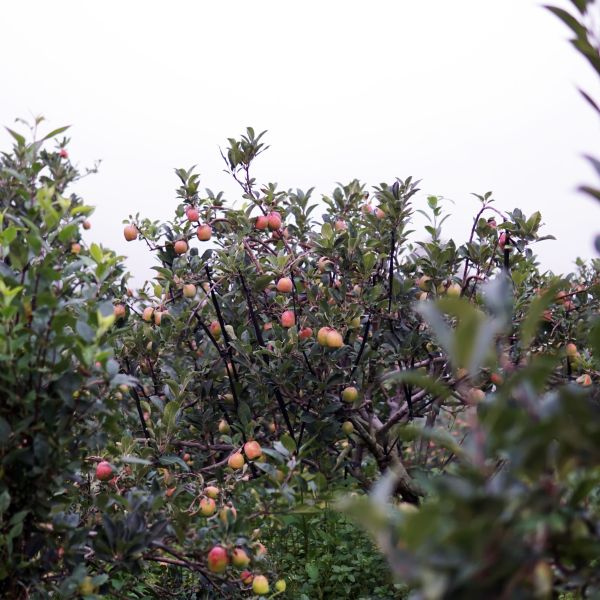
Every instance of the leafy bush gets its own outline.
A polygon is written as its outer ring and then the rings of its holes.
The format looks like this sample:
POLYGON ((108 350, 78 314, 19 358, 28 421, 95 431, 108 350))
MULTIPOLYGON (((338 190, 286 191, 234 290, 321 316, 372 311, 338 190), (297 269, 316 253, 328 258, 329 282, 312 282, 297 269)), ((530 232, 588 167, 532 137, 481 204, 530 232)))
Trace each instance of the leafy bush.
MULTIPOLYGON (((578 272, 562 277, 540 270, 533 249, 543 239, 541 214, 499 210, 490 192, 476 195, 478 206, 468 238, 461 245, 444 237, 445 207, 441 196, 418 197, 418 183, 409 176, 372 187, 353 180, 317 201, 312 190, 280 190, 275 183, 258 184, 253 177, 253 163, 265 149, 263 135, 250 128, 238 139, 230 138, 222 158, 242 193, 236 203, 201 186, 194 169, 179 169, 173 219, 163 223, 132 214, 125 222, 124 236, 156 255, 155 277, 137 290, 130 289, 120 258, 108 249, 81 241, 92 209, 66 190, 80 176, 69 161, 66 138, 47 148, 63 129, 37 140, 37 120, 31 141, 12 129, 14 148, 0 159, 0 349, 5 400, 0 404, 0 593, 7 598, 239 598, 243 597, 378 598, 411 598, 521 598, 598 592, 598 453, 600 433, 598 414, 600 261, 578 262, 578 272), (372 532, 389 568, 357 525, 329 508, 342 495, 346 512, 372 532), (413 229, 415 211, 427 221, 420 237, 413 229)), ((559 13, 580 37, 584 35, 563 13, 559 13)), ((583 14, 588 3, 575 3, 583 14)))

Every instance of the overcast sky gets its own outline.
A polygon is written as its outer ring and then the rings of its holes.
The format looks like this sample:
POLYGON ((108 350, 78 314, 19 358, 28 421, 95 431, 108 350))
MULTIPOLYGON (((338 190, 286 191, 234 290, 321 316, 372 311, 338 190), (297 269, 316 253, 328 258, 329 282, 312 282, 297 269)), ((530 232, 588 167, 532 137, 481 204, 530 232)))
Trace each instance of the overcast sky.
MULTIPOLYGON (((240 196, 223 171, 218 148, 249 126, 268 131, 269 151, 259 158, 255 171, 260 182, 277 181, 283 188, 314 187, 327 194, 336 183, 358 178, 372 185, 410 175, 423 180, 416 207, 425 202, 425 194, 443 195, 456 203, 447 205, 454 214, 448 233, 460 244, 468 234, 477 203, 469 193, 493 191, 500 210, 542 211, 546 232, 558 237, 535 247, 543 265, 556 271, 571 271, 575 257, 594 257, 592 239, 600 230, 600 206, 575 191, 578 184, 594 181, 594 174, 581 157, 584 152, 600 155, 597 119, 578 94, 576 85, 598 94, 598 87, 589 69, 567 42, 568 30, 534 0, 422 0, 368 1, 336 0, 177 1, 141 1, 21 0, 2 3, 0 124, 11 126, 15 117, 45 114, 50 128, 72 123, 70 154, 74 162, 87 167, 102 158, 101 172, 82 181, 77 190, 97 208, 88 237, 127 255, 138 282, 150 274, 146 245, 124 243, 121 220, 136 212, 157 219, 170 218, 176 205, 174 168, 198 165, 203 187, 226 191, 229 198, 240 196)), ((3 150, 11 142, 3 131, 0 140, 3 150)))

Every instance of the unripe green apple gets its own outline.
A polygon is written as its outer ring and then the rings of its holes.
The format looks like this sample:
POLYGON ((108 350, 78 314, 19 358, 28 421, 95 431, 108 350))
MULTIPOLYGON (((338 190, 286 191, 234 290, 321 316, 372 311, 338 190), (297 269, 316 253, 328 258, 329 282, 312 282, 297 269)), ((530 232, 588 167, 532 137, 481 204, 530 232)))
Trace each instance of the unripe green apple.
POLYGON ((352 422, 350 421, 345 421, 342 425, 342 429, 343 433, 347 436, 350 436, 354 431, 354 426, 352 422))
POLYGON ((452 283, 446 290, 447 295, 451 297, 460 297, 462 290, 460 284, 456 283, 452 283))
POLYGON ((276 591, 281 593, 286 591, 287 585, 285 580, 284 579, 280 579, 276 581, 275 586, 274 586, 276 591))
POLYGON ((204 492, 208 498, 215 499, 217 499, 219 494, 219 488, 215 486, 207 486, 204 490, 204 492))
POLYGON ((358 398, 358 391, 356 387, 352 386, 348 386, 343 390, 341 395, 344 402, 349 403, 354 403, 358 398))
POLYGON ((269 585, 268 581, 266 577, 262 575, 258 575, 254 577, 252 585, 253 592, 258 595, 264 595, 269 593, 269 585))
POLYGON ((222 419, 219 423, 218 427, 219 433, 224 434, 222 435, 227 435, 231 432, 231 428, 228 422, 224 419, 222 419))

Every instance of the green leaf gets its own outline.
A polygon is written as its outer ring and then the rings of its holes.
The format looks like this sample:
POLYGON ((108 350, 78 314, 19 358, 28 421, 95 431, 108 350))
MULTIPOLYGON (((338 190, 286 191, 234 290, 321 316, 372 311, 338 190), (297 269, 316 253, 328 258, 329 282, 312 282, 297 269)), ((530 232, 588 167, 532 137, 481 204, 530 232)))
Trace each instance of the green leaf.
POLYGON ((296 450, 296 444, 292 438, 288 434, 284 434, 280 437, 280 441, 288 452, 292 455, 296 450))

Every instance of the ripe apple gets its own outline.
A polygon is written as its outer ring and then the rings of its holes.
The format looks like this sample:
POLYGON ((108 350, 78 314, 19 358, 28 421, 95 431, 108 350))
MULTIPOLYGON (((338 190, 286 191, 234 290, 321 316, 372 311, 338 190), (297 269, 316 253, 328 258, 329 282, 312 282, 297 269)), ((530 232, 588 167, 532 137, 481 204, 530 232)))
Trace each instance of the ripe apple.
POLYGON ((218 426, 218 431, 223 435, 227 435, 231 432, 231 428, 229 424, 225 419, 221 419, 218 426))
POLYGON ((252 460, 256 459, 262 455, 262 451, 261 447, 259 443, 255 441, 249 441, 244 444, 244 452, 248 458, 248 459, 252 460))
POLYGON ((498 386, 502 384, 504 380, 503 376, 500 373, 494 372, 490 374, 490 380, 494 385, 498 386))
POLYGON ((354 431, 354 427, 352 422, 350 421, 345 421, 342 425, 342 429, 343 433, 347 436, 350 436, 354 431))
POLYGON ((250 563, 250 558, 244 549, 237 547, 232 551, 232 563, 235 567, 242 568, 247 567, 250 563))
POLYGON ((581 385, 585 387, 589 386, 592 384, 592 380, 589 374, 585 373, 587 374, 583 374, 576 379, 576 382, 581 385))
POLYGON ((186 253, 188 249, 188 245, 186 241, 184 240, 177 240, 174 244, 174 250, 176 254, 181 255, 186 253))
POLYGON ((268 224, 268 228, 273 231, 280 229, 282 222, 281 216, 277 211, 273 211, 268 215, 267 220, 268 224))
POLYGON ((82 224, 84 230, 88 230, 91 229, 91 222, 88 220, 84 220, 82 224))
POLYGON ((221 546, 215 546, 209 551, 208 556, 208 567, 211 572, 217 573, 221 573, 225 571, 228 565, 229 561, 226 549, 221 546))
POLYGON ((222 332, 222 329, 220 324, 218 320, 214 320, 210 323, 209 328, 209 330, 213 336, 217 339, 219 338, 222 332))
POLYGON ((382 219, 385 218, 386 214, 382 209, 378 207, 378 208, 375 209, 375 215, 378 219, 382 219))
POLYGON ((269 593, 269 585, 268 581, 266 577, 262 575, 256 575, 252 583, 252 589, 255 594, 260 595, 264 595, 269 593))
POLYGON ((293 310, 287 310, 282 313, 280 320, 281 324, 284 328, 292 328, 295 324, 295 314, 293 310))
POLYGON ((209 517, 215 514, 216 510, 216 504, 214 499, 207 497, 201 499, 199 505, 200 511, 203 516, 209 517))
POLYGON ((207 241, 211 239, 212 233, 212 227, 208 224, 203 224, 198 227, 197 232, 197 236, 200 241, 207 241))
POLYGON ((175 492, 177 488, 175 487, 169 487, 165 492, 165 496, 169 498, 172 497, 175 492))
POLYGON ((571 358, 574 358, 580 355, 579 354, 577 347, 574 343, 568 343, 566 346, 565 351, 566 349, 566 355, 571 358))
POLYGON ((312 336, 313 332, 312 328, 308 327, 303 327, 299 332, 298 336, 300 340, 304 340, 309 338, 312 336))
POLYGON ((252 582, 254 577, 252 573, 248 570, 244 570, 240 575, 240 579, 244 585, 250 585, 252 582))
POLYGON ((293 288, 293 283, 291 278, 287 277, 283 277, 278 280, 276 287, 277 291, 284 293, 290 293, 293 288))
POLYGON ((268 217, 265 215, 261 215, 256 218, 255 223, 255 228, 259 230, 263 230, 267 229, 268 225, 268 217))
POLYGON ((207 486, 204 490, 204 492, 208 498, 215 499, 217 499, 219 494, 219 488, 215 486, 207 486))
POLYGON ((59 155, 60 157, 65 159, 68 158, 68 152, 65 148, 61 148, 59 151, 59 155))
POLYGON ((328 346, 327 337, 331 330, 332 332, 332 328, 328 327, 324 327, 320 328, 317 334, 317 340, 319 344, 323 346, 328 346))
POLYGON ((196 207, 192 207, 190 206, 186 211, 186 215, 188 220, 191 222, 197 222, 199 219, 199 212, 196 207))
POLYGON ((113 471, 112 467, 109 462, 105 461, 101 461, 101 462, 97 464, 95 474, 97 479, 101 481, 107 481, 113 477, 113 471))
POLYGON ((507 233, 506 232, 502 232, 499 237, 498 241, 498 245, 501 250, 505 250, 504 249, 507 243, 509 243, 509 237, 507 233))
POLYGON ((460 297, 462 290, 460 284, 456 283, 452 283, 446 290, 447 295, 451 297, 460 297))
POLYGON ((143 311, 142 315, 142 319, 147 322, 151 322, 153 320, 154 308, 152 307, 146 307, 143 311))
POLYGON ((71 253, 75 254, 79 254, 80 253, 82 248, 80 244, 76 242, 75 242, 71 244, 71 253))
POLYGON ((125 226, 124 231, 124 236, 127 242, 128 241, 133 241, 137 239, 138 235, 138 231, 136 226, 132 224, 130 224, 125 226))
POLYGON ((183 296, 186 298, 194 298, 197 292, 196 286, 195 285, 190 283, 191 284, 185 284, 183 287, 183 296))
POLYGON ((344 402, 349 403, 354 403, 358 398, 358 391, 356 387, 352 386, 348 386, 342 391, 341 395, 344 402))
POLYGON ((167 313, 169 311, 160 311, 156 310, 155 312, 154 310, 154 321, 155 325, 160 326, 163 315, 167 313))
POLYGON ((235 470, 241 469, 245 463, 245 459, 240 451, 235 451, 228 459, 228 466, 235 470))
POLYGON ((185 453, 182 457, 182 459, 186 462, 190 461, 191 459, 191 455, 189 453, 185 453))
POLYGON ((113 313, 116 320, 119 320, 125 318, 126 314, 126 308, 124 304, 116 304, 113 309, 113 313))
POLYGON ((342 335, 337 331, 335 329, 331 329, 327 334, 327 346, 331 348, 341 348, 344 344, 342 335))
POLYGON ((287 587, 286 581, 284 579, 280 579, 276 581, 275 586, 274 586, 276 591, 280 593, 285 592, 287 587))

